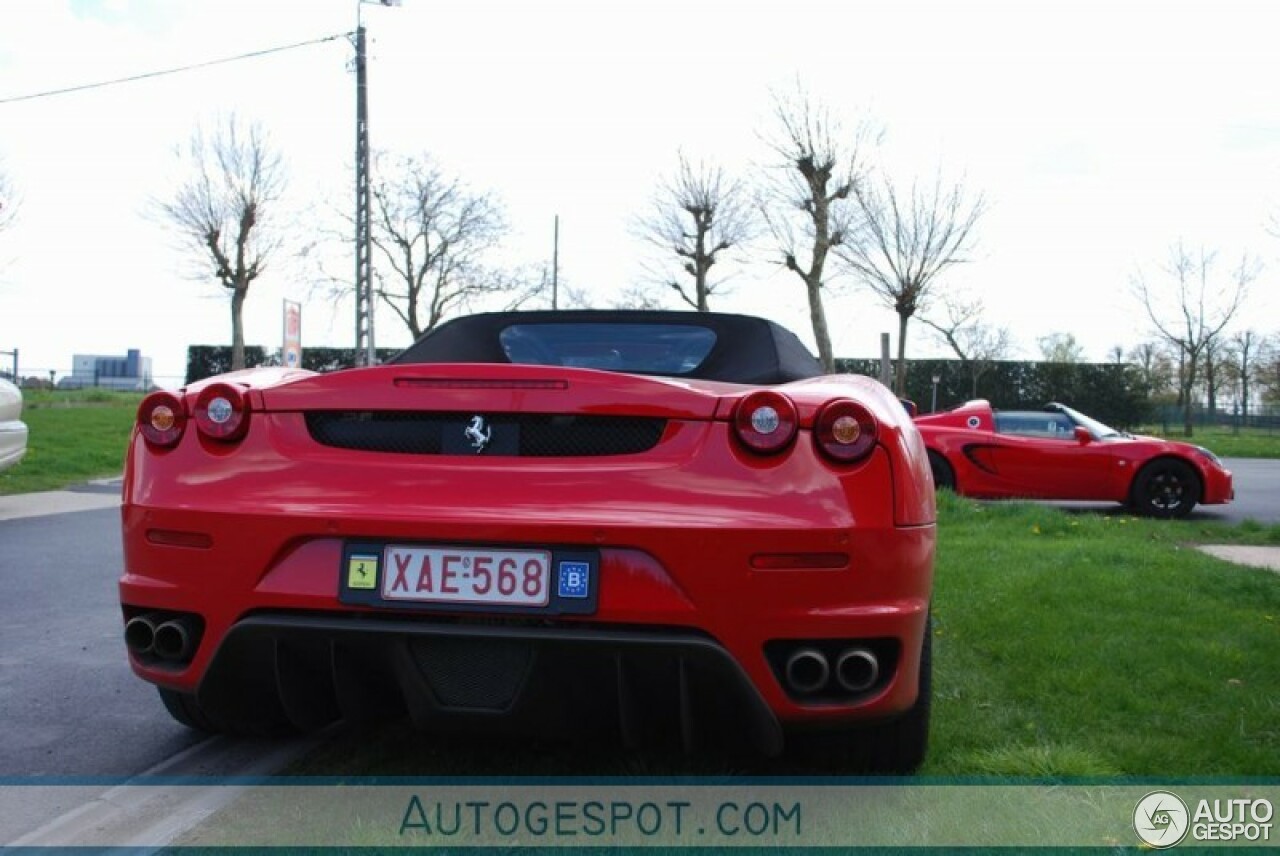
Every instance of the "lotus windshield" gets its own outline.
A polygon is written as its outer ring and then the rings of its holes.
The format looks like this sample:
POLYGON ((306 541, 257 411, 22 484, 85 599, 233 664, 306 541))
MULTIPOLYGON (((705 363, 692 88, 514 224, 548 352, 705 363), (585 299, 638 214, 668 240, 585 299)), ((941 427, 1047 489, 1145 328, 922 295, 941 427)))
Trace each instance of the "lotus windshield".
POLYGON ((1062 405, 1058 405, 1061 411, 1066 414, 1078 425, 1086 427, 1096 439, 1101 439, 1124 436, 1122 432, 1116 430, 1069 407, 1062 405))

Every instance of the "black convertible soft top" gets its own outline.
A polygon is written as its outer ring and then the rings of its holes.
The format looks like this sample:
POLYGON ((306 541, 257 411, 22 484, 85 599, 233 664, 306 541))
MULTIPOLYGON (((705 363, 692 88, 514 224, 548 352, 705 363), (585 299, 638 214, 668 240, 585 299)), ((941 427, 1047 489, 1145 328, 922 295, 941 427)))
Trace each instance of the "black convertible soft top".
POLYGON ((460 362, 481 363, 526 363, 576 366, 757 385, 779 384, 822 375, 821 365, 793 333, 769 320, 744 315, 698 312, 639 310, 563 310, 483 313, 453 319, 432 330, 389 362, 396 364, 460 362))

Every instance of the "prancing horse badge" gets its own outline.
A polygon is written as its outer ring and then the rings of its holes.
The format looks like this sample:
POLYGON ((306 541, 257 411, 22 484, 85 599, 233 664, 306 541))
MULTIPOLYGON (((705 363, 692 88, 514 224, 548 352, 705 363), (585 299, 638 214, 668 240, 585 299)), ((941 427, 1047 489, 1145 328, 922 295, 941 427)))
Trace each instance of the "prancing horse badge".
POLYGON ((477 454, 481 453, 490 443, 492 436, 492 427, 487 425, 483 417, 479 415, 474 415, 464 433, 477 454))

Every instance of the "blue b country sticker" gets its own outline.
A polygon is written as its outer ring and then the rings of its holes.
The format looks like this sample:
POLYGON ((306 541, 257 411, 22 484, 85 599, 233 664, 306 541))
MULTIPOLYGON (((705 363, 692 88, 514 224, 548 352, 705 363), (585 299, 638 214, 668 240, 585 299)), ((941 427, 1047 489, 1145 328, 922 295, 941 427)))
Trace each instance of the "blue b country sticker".
POLYGON ((558 567, 558 594, 560 598, 586 599, 589 595, 589 566, 587 562, 561 561, 558 567))
POLYGON ((350 555, 348 562, 348 569, 347 584, 350 589, 372 589, 376 588, 378 556, 374 555, 350 555))

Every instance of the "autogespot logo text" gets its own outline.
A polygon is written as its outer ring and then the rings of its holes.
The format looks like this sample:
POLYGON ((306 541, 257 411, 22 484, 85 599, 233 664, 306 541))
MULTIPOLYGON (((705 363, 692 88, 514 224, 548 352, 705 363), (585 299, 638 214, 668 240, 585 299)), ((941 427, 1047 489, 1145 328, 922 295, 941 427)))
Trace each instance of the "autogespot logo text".
POLYGON ((1178 796, 1166 791, 1154 791, 1141 798, 1134 811, 1133 820, 1134 830, 1142 841, 1153 848, 1161 849, 1171 847, 1181 842, 1187 833, 1189 820, 1187 806, 1178 796))
POLYGON ((1269 842, 1273 824, 1274 808, 1267 799, 1199 799, 1193 813, 1181 798, 1168 791, 1155 791, 1144 796, 1135 807, 1132 826, 1142 842, 1153 848, 1162 849, 1178 845, 1188 834, 1196 842, 1230 842, 1241 840, 1252 843, 1269 842))

